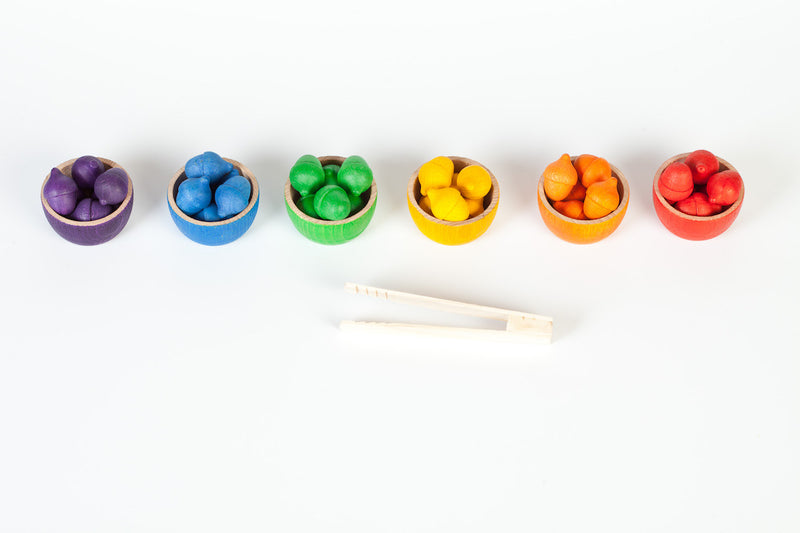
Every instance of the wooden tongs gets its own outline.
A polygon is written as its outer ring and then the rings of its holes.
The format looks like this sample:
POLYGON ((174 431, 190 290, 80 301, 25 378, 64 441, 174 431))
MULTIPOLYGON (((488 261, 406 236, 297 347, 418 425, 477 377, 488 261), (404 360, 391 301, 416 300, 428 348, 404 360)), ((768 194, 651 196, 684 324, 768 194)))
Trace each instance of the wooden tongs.
POLYGON ((453 313, 502 321, 506 323, 505 330, 440 326, 422 324, 354 321, 345 320, 340 323, 340 328, 345 331, 356 330, 380 331, 442 336, 453 338, 520 342, 551 343, 553 321, 550 317, 467 303, 355 284, 349 282, 344 285, 347 292, 376 297, 382 299, 453 313))

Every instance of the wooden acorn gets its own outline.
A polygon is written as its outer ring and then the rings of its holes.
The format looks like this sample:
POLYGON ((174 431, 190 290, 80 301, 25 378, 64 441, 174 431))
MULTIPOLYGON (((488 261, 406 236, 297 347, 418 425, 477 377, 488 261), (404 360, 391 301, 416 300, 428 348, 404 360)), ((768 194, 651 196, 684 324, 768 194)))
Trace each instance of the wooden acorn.
POLYGON ((351 195, 360 195, 369 189, 373 181, 373 172, 362 157, 355 155, 349 157, 342 163, 337 176, 337 181, 338 185, 351 195))
POLYGON ((711 176, 708 180, 706 187, 709 201, 718 205, 727 206, 733 204, 738 198, 743 187, 741 176, 735 170, 726 170, 728 171, 719 172, 711 176))
POLYGON ((289 175, 289 179, 292 186, 302 197, 316 192, 325 182, 325 172, 318 158, 312 155, 307 154, 300 157, 290 170, 289 175))
POLYGON ((214 194, 215 202, 217 206, 217 211, 220 218, 224 219, 239 213, 245 209, 250 199, 251 191, 251 185, 249 180, 241 176, 237 175, 228 179, 217 188, 214 194))
POLYGON ((709 216, 717 214, 722 211, 722 206, 709 201, 708 197, 705 193, 699 192, 695 192, 690 197, 675 203, 674 207, 685 214, 695 216, 709 216))
POLYGON ((212 197, 212 193, 209 180, 204 177, 187 179, 180 184, 175 200, 177 205, 183 213, 191 216, 203 210, 211 203, 212 197))
POLYGON ((205 177, 211 185, 216 185, 225 176, 235 169, 232 164, 214 152, 208 151, 191 158, 185 165, 184 172, 187 178, 196 178, 205 177))
POLYGON ((595 183, 606 180, 611 178, 611 169, 609 164, 605 159, 595 156, 587 154, 583 154, 576 159, 574 164, 580 183, 586 188, 595 183))
POLYGON ((341 187, 337 185, 326 185, 319 189, 314 196, 314 210, 322 219, 333 221, 343 220, 349 216, 351 209, 348 193, 341 187))
POLYGON ((560 158, 546 167, 542 175, 544 182, 544 189, 548 198, 553 201, 560 201, 565 199, 573 189, 578 180, 578 174, 574 167, 568 154, 563 154, 560 158))
POLYGON ((97 158, 92 156, 83 156, 76 159, 72 167, 72 177, 80 189, 88 190, 92 190, 99 175, 106 171, 105 165, 97 158))
POLYGON ((586 195, 583 205, 584 213, 588 219, 597 219, 605 216, 616 210, 620 202, 620 198, 617 188, 617 178, 610 178, 610 179, 594 183, 587 188, 586 195))
POLYGON ((692 193, 694 189, 694 183, 691 170, 687 164, 677 161, 668 166, 663 172, 659 178, 658 183, 659 190, 664 198, 670 202, 674 202, 682 200, 689 197, 692 193))
POLYGON ((696 150, 687 156, 684 162, 691 169, 694 184, 699 185, 705 185, 711 176, 719 171, 719 163, 716 157, 710 151, 704 150, 696 150))
POLYGON ((57 168, 53 168, 47 181, 44 186, 42 196, 52 210, 60 215, 67 216, 74 210, 78 202, 79 193, 79 189, 76 183, 71 177, 66 175, 57 168))

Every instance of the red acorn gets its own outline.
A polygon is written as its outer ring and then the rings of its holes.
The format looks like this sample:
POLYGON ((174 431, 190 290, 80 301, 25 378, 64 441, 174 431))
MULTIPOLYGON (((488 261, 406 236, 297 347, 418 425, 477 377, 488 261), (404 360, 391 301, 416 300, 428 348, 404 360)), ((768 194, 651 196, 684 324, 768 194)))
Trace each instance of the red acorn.
POLYGON ((695 192, 690 197, 676 203, 675 206, 678 210, 688 215, 697 216, 709 216, 717 214, 722 211, 722 206, 709 202, 707 195, 701 192, 695 192))
POLYGON ((690 167, 694 183, 700 185, 706 184, 710 176, 719 171, 719 162, 716 157, 710 152, 706 150, 697 150, 688 155, 684 162, 690 167))
POLYGON ((680 162, 673 162, 663 171, 658 181, 658 187, 659 191, 666 200, 670 202, 676 202, 687 198, 692 194, 694 184, 692 176, 692 172, 687 164, 680 162))
POLYGON ((727 171, 719 172, 711 176, 708 181, 706 187, 709 200, 712 203, 725 206, 733 204, 739 197, 743 187, 743 183, 740 175, 736 171, 728 170, 727 171))

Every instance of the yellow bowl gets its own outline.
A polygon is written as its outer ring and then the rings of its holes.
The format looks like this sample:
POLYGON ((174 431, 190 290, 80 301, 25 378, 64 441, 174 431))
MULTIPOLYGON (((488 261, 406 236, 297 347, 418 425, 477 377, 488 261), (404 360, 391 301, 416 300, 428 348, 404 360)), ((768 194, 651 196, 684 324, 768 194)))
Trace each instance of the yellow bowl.
MULTIPOLYGON (((556 211, 546 196, 544 189, 544 180, 541 176, 538 185, 538 204, 541 217, 550 231, 563 240, 577 244, 588 244, 600 241, 615 231, 620 224, 626 213, 630 195, 630 187, 623 174, 615 166, 611 165, 612 177, 618 178, 617 188, 620 198, 619 206, 611 213, 602 218, 590 220, 581 220, 570 218, 556 211)), ((573 164, 576 158, 572 158, 573 164)))
POLYGON ((486 169, 492 179, 492 185, 491 189, 484 198, 484 211, 476 216, 460 222, 454 222, 441 220, 427 213, 420 207, 419 202, 421 198, 419 181, 418 177, 419 167, 414 173, 409 182, 407 190, 407 200, 409 211, 414 222, 421 232, 430 239, 441 244, 450 245, 460 245, 474 240, 483 234, 491 224, 495 217, 499 201, 499 185, 495 177, 488 168, 474 160, 462 157, 450 156, 454 164, 454 172, 459 172, 468 165, 477 165, 486 169))

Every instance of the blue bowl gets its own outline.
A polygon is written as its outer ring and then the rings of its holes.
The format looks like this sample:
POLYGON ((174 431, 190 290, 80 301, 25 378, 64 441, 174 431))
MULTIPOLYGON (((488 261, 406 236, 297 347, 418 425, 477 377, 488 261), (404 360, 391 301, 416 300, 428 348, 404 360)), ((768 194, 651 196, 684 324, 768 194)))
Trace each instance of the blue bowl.
POLYGON ((182 212, 178 207, 175 200, 179 185, 187 179, 183 167, 174 175, 169 184, 167 194, 168 206, 173 220, 180 231, 190 239, 198 243, 211 246, 222 245, 232 242, 242 236, 250 227, 257 213, 260 195, 258 184, 252 172, 242 164, 234 160, 226 158, 224 159, 229 162, 238 170, 240 174, 249 180, 251 184, 251 194, 249 203, 243 211, 233 217, 221 221, 209 222, 198 220, 182 212))

